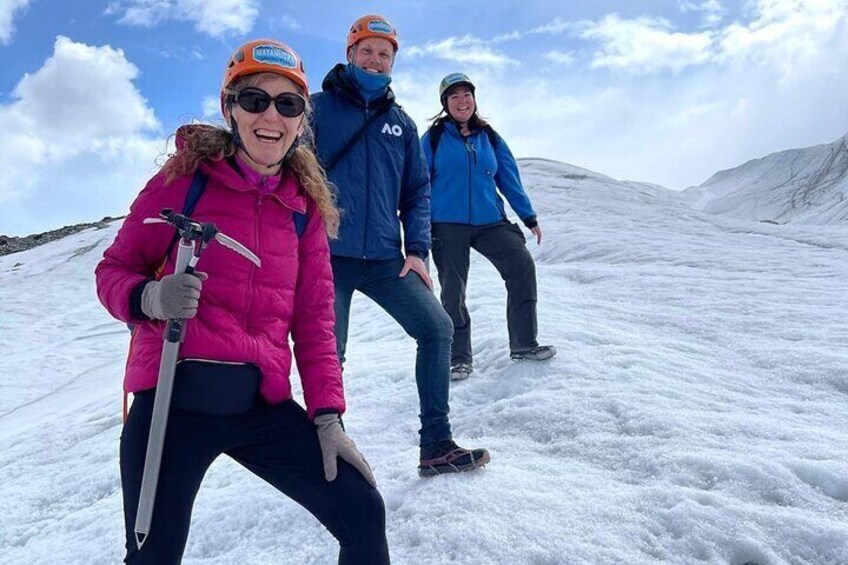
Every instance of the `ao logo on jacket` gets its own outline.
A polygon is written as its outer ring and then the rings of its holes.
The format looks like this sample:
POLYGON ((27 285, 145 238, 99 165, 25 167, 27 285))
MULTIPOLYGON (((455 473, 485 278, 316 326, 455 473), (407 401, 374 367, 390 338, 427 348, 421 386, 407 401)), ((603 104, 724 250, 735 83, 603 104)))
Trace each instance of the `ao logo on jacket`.
POLYGON ((385 123, 380 133, 387 133, 398 137, 402 136, 403 132, 402 128, 398 124, 392 125, 385 123))

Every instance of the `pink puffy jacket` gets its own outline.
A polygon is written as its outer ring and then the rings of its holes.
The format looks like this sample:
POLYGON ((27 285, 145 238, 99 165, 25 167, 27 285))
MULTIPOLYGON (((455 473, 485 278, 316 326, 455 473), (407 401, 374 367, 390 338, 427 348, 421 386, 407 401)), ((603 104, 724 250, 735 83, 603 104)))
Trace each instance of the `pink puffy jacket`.
MULTIPOLYGON (((179 357, 255 364, 262 373, 261 393, 269 403, 279 403, 292 397, 290 379, 292 356, 288 338, 291 334, 309 418, 319 409, 345 410, 341 368, 336 352, 333 309, 334 291, 325 226, 316 206, 293 177, 285 175, 276 190, 260 189, 279 178, 261 177, 250 169, 240 174, 225 160, 201 163, 201 169, 208 177, 208 184, 191 217, 215 223, 219 230, 246 246, 262 260, 261 268, 214 241, 205 248, 197 267, 210 276, 203 285, 197 316, 186 323, 186 336, 179 357), (308 224, 300 239, 295 230, 293 211, 307 213, 308 224)), ((182 209, 193 176, 181 177, 167 184, 161 172, 152 178, 136 199, 116 237, 96 269, 97 294, 101 302, 116 319, 135 324, 123 384, 128 393, 156 387, 165 322, 133 319, 129 302, 132 290, 160 267, 175 231, 168 224, 142 224, 144 218, 157 217, 162 208, 182 209)), ((164 274, 173 273, 176 247, 164 267, 164 274)))

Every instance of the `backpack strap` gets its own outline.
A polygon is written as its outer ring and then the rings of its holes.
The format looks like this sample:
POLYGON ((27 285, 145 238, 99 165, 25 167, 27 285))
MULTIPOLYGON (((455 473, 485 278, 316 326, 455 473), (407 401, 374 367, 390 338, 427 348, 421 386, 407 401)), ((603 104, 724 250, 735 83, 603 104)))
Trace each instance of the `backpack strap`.
POLYGON ((324 167, 326 175, 330 173, 340 161, 358 142, 372 123, 385 114, 396 104, 390 103, 385 107, 380 109, 367 119, 360 129, 356 131, 338 151, 329 159, 324 167))
MULTIPOLYGON (((190 216, 193 212, 200 198, 204 192, 209 178, 198 168, 195 172, 191 184, 187 193, 181 213, 186 216, 190 216)), ((167 260, 180 238, 179 233, 176 233, 169 244, 165 256, 157 269, 154 277, 158 279, 167 262, 167 260)), ((126 324, 131 333, 134 329, 134 324, 126 324)), ((126 409, 126 396, 125 398, 125 411, 126 409)))
POLYGON ((182 212, 183 215, 190 216, 193 212, 198 202, 205 190, 209 178, 199 168, 195 171, 193 179, 185 200, 182 212))
MULTIPOLYGON (((190 217, 193 213, 197 204, 204 192, 209 178, 198 168, 195 173, 191 185, 188 190, 181 214, 190 217)), ((298 238, 302 237, 308 224, 308 217, 305 213, 293 212, 293 219, 298 238)), ((179 234, 176 234, 169 245, 166 257, 170 255, 174 246, 179 241, 179 234)))
POLYGON ((431 183, 435 173, 435 162, 436 152, 442 135, 444 131, 444 126, 443 122, 438 122, 429 128, 429 143, 431 151, 430 177, 431 183))
POLYGON ((432 154, 434 159, 444 128, 444 124, 441 122, 439 122, 430 127, 429 132, 429 142, 432 154))
POLYGON ((497 149, 500 143, 500 138, 492 127, 487 123, 483 128, 494 150, 498 150, 497 149))
MULTIPOLYGON (((201 171, 199 167, 195 171, 191 184, 187 193, 181 213, 182 215, 190 217, 193 213, 199 200, 205 191, 208 180, 207 175, 201 171)), ((173 237, 168 247, 163 265, 167 260, 180 237, 178 232, 173 237)))
MULTIPOLYGON (((198 167, 195 172, 191 184, 187 193, 181 213, 185 216, 191 216, 198 202, 205 190, 209 178, 198 167)), ((164 259, 161 266, 157 269, 157 273, 163 269, 167 260, 180 238, 179 233, 175 234, 170 243, 164 259)), ((127 419, 129 406, 128 401, 128 393, 123 391, 123 399, 122 422, 124 425, 127 419)), ((129 331, 134 332, 135 324, 127 324, 129 331)))
POLYGON ((304 213, 299 212, 295 211, 293 214, 293 220, 295 225, 295 229, 298 239, 302 237, 307 227, 308 223, 308 216, 304 213))

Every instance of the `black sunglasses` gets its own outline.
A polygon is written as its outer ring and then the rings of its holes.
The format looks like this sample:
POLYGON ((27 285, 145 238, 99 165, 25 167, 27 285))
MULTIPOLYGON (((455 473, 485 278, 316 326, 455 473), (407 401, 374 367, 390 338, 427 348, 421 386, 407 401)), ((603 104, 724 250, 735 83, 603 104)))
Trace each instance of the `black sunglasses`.
POLYGON ((232 95, 240 107, 247 112, 256 114, 261 113, 267 110, 272 101, 279 114, 285 117, 297 117, 304 113, 306 105, 305 99, 298 94, 287 92, 281 93, 273 98, 265 91, 254 87, 247 87, 232 95))

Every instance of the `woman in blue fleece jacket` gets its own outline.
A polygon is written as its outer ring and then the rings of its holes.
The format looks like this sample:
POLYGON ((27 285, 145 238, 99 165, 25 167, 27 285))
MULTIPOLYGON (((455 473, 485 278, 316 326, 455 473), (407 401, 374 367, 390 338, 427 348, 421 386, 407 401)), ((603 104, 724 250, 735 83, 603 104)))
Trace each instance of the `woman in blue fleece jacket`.
POLYGON ((441 302, 454 323, 451 370, 452 381, 467 378, 473 370, 470 317, 464 302, 471 248, 475 249, 492 263, 505 281, 508 296, 507 316, 511 358, 517 360, 546 360, 556 354, 554 346, 540 346, 537 341, 536 286, 535 266, 520 226, 507 220, 502 195, 541 245, 542 235, 535 212, 523 188, 516 162, 505 142, 477 113, 474 84, 463 73, 453 73, 443 79, 440 86, 441 111, 421 140, 431 177, 432 251, 441 287, 441 302))

